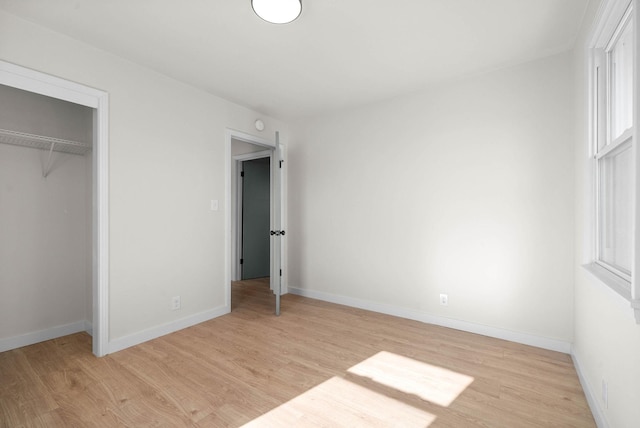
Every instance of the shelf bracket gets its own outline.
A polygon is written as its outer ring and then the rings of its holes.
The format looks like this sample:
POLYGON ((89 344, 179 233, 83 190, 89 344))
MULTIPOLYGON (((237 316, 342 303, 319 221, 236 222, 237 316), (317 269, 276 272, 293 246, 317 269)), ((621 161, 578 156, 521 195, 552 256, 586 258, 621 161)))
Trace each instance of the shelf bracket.
POLYGON ((43 172, 43 176, 45 179, 49 175, 52 164, 52 154, 55 146, 55 142, 51 142, 51 145, 47 161, 45 168, 43 172))

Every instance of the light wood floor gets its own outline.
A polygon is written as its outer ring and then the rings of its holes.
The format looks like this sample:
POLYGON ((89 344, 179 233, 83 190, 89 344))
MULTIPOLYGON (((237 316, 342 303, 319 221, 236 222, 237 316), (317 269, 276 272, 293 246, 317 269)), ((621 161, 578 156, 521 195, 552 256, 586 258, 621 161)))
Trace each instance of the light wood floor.
POLYGON ((281 317, 273 316, 274 300, 263 280, 236 282, 233 287, 233 313, 99 359, 92 356, 89 335, 77 334, 6 352, 0 354, 0 427, 161 427, 272 426, 527 427, 595 427, 569 355, 336 305, 292 295, 283 296, 281 317))

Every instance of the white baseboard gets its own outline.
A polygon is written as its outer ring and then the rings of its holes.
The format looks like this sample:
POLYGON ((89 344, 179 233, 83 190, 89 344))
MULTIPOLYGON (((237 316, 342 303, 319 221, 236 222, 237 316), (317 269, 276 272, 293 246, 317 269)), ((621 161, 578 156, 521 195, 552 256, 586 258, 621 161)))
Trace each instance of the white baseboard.
POLYGON ((572 346, 569 342, 523 333, 445 317, 437 316, 415 310, 364 300, 311 290, 289 287, 289 293, 303 296, 338 304, 395 316, 473 333, 510 341, 541 348, 569 354, 572 346))
POLYGON ((85 320, 84 323, 84 331, 87 333, 91 336, 93 336, 93 326, 92 322, 85 320))
POLYGON ((203 312, 183 318, 124 337, 113 340, 108 343, 107 354, 115 353, 119 351, 145 342, 192 326, 229 313, 231 309, 227 306, 223 306, 207 311, 203 312))
POLYGON ((4 339, 0 339, 0 352, 4 352, 10 350, 26 346, 60 337, 76 333, 85 331, 85 320, 73 323, 54 327, 51 328, 4 339))
POLYGON ((571 355, 578 377, 594 419, 598 428, 609 428, 609 425, 600 405, 599 395, 594 392, 585 377, 579 360, 572 347, 571 355))

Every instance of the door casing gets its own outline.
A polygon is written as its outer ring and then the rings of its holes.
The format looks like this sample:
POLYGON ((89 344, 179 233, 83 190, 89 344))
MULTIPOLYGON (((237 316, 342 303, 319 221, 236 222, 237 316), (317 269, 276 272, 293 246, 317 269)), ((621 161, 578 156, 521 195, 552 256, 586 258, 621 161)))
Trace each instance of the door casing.
POLYGON ((109 354, 109 268, 109 215, 108 146, 108 96, 106 92, 0 60, 0 84, 85 106, 94 109, 93 144, 92 156, 93 170, 92 186, 93 190, 92 233, 93 273, 92 282, 93 302, 92 339, 92 352, 99 357, 109 354))
MULTIPOLYGON (((281 167, 273 155, 275 152, 276 142, 240 131, 228 128, 225 134, 225 202, 224 206, 225 214, 225 306, 228 313, 231 309, 231 282, 239 277, 239 271, 236 240, 238 232, 237 221, 237 207, 232 207, 232 192, 236 191, 231 184, 236 181, 233 176, 236 172, 236 160, 232 154, 232 141, 235 140, 265 148, 271 155, 271 171, 281 167)), ((281 253, 282 285, 282 294, 286 294, 287 290, 286 273, 286 240, 283 240, 281 253)), ((286 207, 285 179, 284 174, 281 183, 281 200, 280 207, 282 228, 286 229, 285 207, 286 207)), ((282 156, 285 154, 284 147, 280 145, 282 156)), ((272 240, 271 248, 272 258, 274 245, 272 240)), ((272 279, 275 273, 271 272, 272 279)), ((271 193, 273 198, 273 190, 271 193)))

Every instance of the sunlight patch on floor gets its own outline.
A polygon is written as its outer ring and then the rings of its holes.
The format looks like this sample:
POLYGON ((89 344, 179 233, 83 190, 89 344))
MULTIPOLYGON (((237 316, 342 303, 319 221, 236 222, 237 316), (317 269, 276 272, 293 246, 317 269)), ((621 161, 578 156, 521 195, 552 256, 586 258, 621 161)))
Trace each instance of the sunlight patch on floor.
POLYGON ((287 426, 338 426, 361 427, 380 426, 427 427, 435 420, 436 416, 410 405, 371 390, 340 377, 333 377, 267 413, 247 423, 244 427, 287 426))
MULTIPOLYGON (((429 427, 436 419, 436 415, 432 414, 403 401, 391 397, 358 383, 336 376, 324 382, 244 425, 244 427, 285 426, 340 426, 359 427, 380 426, 429 427)), ((474 381, 472 377, 396 354, 382 351, 348 369, 348 374, 369 379, 382 386, 415 396, 440 406, 447 407, 474 381)))
POLYGON ((406 393, 415 395, 429 402, 447 407, 473 382, 474 378, 449 370, 395 354, 383 351, 348 369, 349 373, 368 378, 378 383, 406 393))

